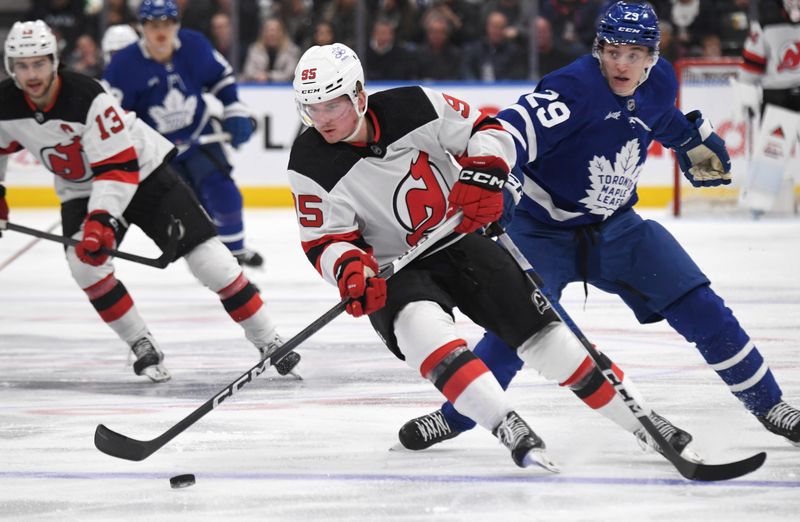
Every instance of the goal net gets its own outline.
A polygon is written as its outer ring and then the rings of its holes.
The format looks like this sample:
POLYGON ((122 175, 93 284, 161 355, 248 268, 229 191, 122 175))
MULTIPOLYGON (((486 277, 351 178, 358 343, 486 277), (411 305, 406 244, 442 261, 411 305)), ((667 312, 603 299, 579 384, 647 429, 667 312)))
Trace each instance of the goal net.
POLYGON ((673 215, 696 215, 708 212, 740 213, 737 203, 741 187, 747 174, 752 130, 749 121, 735 121, 735 104, 733 90, 729 80, 738 78, 741 62, 740 58, 721 58, 717 59, 681 59, 674 64, 679 85, 678 106, 683 113, 698 109, 713 123, 716 132, 724 139, 731 158, 733 181, 729 186, 694 188, 683 175, 678 167, 677 159, 674 160, 673 215))

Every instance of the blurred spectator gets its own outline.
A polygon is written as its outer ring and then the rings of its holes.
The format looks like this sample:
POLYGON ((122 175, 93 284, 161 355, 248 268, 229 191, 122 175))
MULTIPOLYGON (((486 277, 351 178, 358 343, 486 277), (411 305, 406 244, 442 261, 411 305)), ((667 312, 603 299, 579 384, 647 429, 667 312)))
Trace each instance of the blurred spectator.
POLYGON ((722 46, 721 39, 715 34, 709 34, 701 39, 701 57, 706 58, 715 58, 722 57, 722 46))
POLYGON ((743 49, 743 45, 749 33, 749 18, 748 14, 749 6, 749 0, 730 0, 727 2, 717 4, 718 23, 718 33, 722 42, 722 50, 724 55, 737 56, 741 55, 743 49))
POLYGON ((589 51, 594 40, 596 31, 596 22, 602 10, 602 2, 598 0, 542 0, 540 15, 549 20, 551 24, 554 37, 555 46, 568 52, 582 54, 589 51))
POLYGON ((182 26, 202 32, 205 36, 210 38, 210 20, 213 14, 216 10, 216 6, 212 0, 174 0, 177 5, 182 26))
POLYGON ((319 21, 314 26, 310 40, 304 45, 305 50, 316 45, 320 46, 327 45, 337 42, 333 27, 330 23, 323 21, 319 21))
POLYGON ((568 52, 555 46, 550 22, 546 18, 539 16, 535 22, 535 34, 539 57, 539 77, 543 76, 574 61, 580 54, 568 52))
POLYGON ((306 0, 283 0, 280 2, 273 2, 270 15, 281 19, 287 34, 292 41, 299 44, 309 38, 313 27, 313 18, 311 9, 312 1, 306 0))
POLYGON ((417 9, 417 3, 413 0, 373 0, 376 4, 374 14, 374 19, 382 18, 390 21, 395 29, 395 37, 400 42, 419 42, 421 39, 421 33, 419 27, 419 13, 417 9))
POLYGON ((226 58, 232 64, 232 56, 233 36, 230 16, 225 12, 217 12, 211 17, 210 24, 210 40, 214 48, 226 58))
POLYGON ((674 37, 673 27, 671 23, 665 19, 659 21, 660 38, 659 49, 659 55, 668 61, 672 64, 679 59, 686 57, 686 50, 674 37))
POLYGON ((524 0, 492 0, 483 4, 482 17, 484 20, 488 14, 493 11, 503 12, 510 24, 506 27, 506 37, 509 39, 519 39, 521 44, 527 41, 528 25, 531 16, 532 8, 532 2, 524 0))
POLYGON ((675 37, 682 44, 688 48, 689 54, 698 55, 702 52, 701 40, 708 35, 717 33, 716 11, 712 0, 672 0, 672 7, 671 20, 676 29, 675 37))
POLYGON ((472 42, 480 38, 482 31, 481 27, 480 4, 469 0, 428 0, 429 7, 427 11, 423 16, 424 17, 431 13, 436 13, 447 19, 451 28, 451 40, 455 45, 463 47, 467 43, 472 42))
POLYGON ((435 12, 431 12, 425 19, 424 23, 425 33, 425 43, 418 48, 416 53, 417 59, 417 77, 423 80, 454 80, 460 78, 461 50, 450 41, 451 31, 449 23, 443 16, 435 12))
POLYGON ((414 58, 412 54, 403 44, 396 41, 394 25, 390 20, 379 18, 374 23, 368 48, 366 53, 365 68, 366 80, 409 80, 415 78, 414 65, 414 58))
POLYGON ((462 68, 462 78, 468 80, 480 80, 486 82, 491 82, 496 80, 525 79, 527 75, 527 56, 523 49, 517 42, 506 38, 505 31, 508 25, 506 16, 497 10, 487 16, 485 27, 485 36, 480 40, 465 47, 463 51, 462 68))
POLYGON ((329 0, 321 9, 320 20, 331 24, 337 37, 337 41, 355 49, 355 37, 356 9, 358 0, 329 0))
POLYGON ((106 19, 105 23, 106 27, 123 24, 132 24, 137 22, 136 17, 126 0, 105 0, 104 5, 106 19))
POLYGON ((87 21, 84 12, 84 0, 32 0, 32 6, 24 19, 31 20, 41 19, 49 25, 57 39, 61 56, 69 56, 73 49, 79 36, 86 31, 87 21))
POLYGON ((69 69, 99 79, 102 75, 104 66, 100 50, 94 39, 89 34, 83 34, 77 38, 74 48, 67 58, 65 66, 69 69))
POLYGON ((291 81, 293 77, 295 68, 300 58, 300 48, 289 39, 284 30, 282 22, 276 18, 269 18, 264 22, 260 39, 255 42, 249 47, 243 69, 242 79, 245 81, 274 83, 291 81))

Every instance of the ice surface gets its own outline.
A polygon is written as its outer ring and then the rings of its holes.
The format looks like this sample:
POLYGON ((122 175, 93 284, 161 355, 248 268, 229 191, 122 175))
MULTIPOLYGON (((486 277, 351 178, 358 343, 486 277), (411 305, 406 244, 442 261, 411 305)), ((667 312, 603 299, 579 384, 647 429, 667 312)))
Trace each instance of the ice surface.
MULTIPOLYGON (((422 453, 392 451, 398 428, 407 420, 439 406, 438 391, 384 349, 366 321, 341 316, 302 345, 301 382, 279 377, 271 370, 143 462, 128 462, 104 455, 93 447, 93 433, 98 422, 137 439, 151 439, 166 430, 252 366, 257 354, 211 293, 199 285, 181 261, 163 271, 118 260, 117 277, 123 281, 165 352, 174 380, 159 386, 135 376, 126 362, 126 348, 100 320, 69 275, 60 244, 41 241, 0 273, 0 520, 223 520, 378 520, 382 521, 695 520, 728 522, 738 520, 796 520, 800 509, 800 449, 767 432, 740 405, 696 351, 663 323, 641 327, 618 299, 591 288, 585 307, 581 285, 570 286, 562 303, 591 340, 611 355, 638 385, 655 409, 695 435, 696 449, 710 462, 725 462, 767 450, 767 464, 749 476, 725 483, 688 483, 656 453, 641 453, 633 437, 584 407, 571 393, 549 384, 532 371, 522 372, 509 391, 517 409, 545 440, 562 473, 517 469, 504 449, 485 431, 475 430, 422 453), (198 484, 187 489, 171 490, 168 477, 194 472, 198 484)), ((699 262, 767 358, 789 401, 800 405, 800 220, 676 220, 656 214, 699 262)), ((284 335, 292 335, 335 304, 339 293, 321 280, 302 254, 291 211, 247 211, 249 244, 266 255, 266 272, 251 271, 284 335)), ((59 218, 55 211, 12 211, 12 221, 44 230, 59 218)), ((32 239, 9 231, 0 240, 0 264, 32 239)), ((121 246, 127 251, 156 256, 158 251, 135 229, 121 246)), ((482 332, 462 317, 458 323, 462 334, 473 344, 482 332)))

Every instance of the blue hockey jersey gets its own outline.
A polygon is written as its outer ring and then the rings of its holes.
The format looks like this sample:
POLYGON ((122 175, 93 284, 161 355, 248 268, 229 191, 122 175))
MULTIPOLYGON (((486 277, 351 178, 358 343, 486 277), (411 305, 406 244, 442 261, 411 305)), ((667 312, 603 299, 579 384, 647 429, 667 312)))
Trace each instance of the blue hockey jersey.
POLYGON ((557 226, 568 227, 603 221, 618 211, 631 207, 637 202, 636 186, 650 143, 654 139, 671 148, 685 142, 695 132, 693 126, 675 106, 677 82, 672 65, 660 58, 651 69, 649 77, 631 96, 618 96, 611 91, 596 59, 587 54, 569 65, 543 77, 532 93, 520 97, 517 103, 501 111, 498 116, 506 129, 514 136, 517 153, 517 169, 524 174, 523 197, 520 205, 538 220, 557 226))
POLYGON ((104 74, 104 80, 108 82, 112 92, 119 98, 123 109, 136 112, 137 116, 178 146, 179 157, 188 155, 188 143, 200 135, 213 132, 209 120, 209 111, 202 95, 207 92, 217 97, 225 107, 226 115, 249 116, 246 110, 238 101, 238 94, 232 68, 221 54, 214 50, 210 43, 200 32, 180 28, 171 61, 165 64, 158 63, 150 57, 142 40, 115 53, 104 74))

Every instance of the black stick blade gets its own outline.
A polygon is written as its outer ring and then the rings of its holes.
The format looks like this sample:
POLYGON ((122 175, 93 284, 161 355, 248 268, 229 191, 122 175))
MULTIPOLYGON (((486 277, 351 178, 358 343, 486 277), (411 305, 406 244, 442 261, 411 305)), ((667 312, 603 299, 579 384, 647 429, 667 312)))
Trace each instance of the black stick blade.
POLYGON ((148 446, 147 442, 136 440, 120 434, 108 428, 102 424, 99 424, 96 429, 94 440, 95 446, 102 452, 111 456, 132 461, 140 461, 145 459, 153 452, 148 446))
POLYGON ((679 472, 687 479, 699 481, 720 481, 734 479, 755 471, 760 468, 765 461, 767 456, 764 451, 743 460, 724 464, 711 464, 695 463, 688 461, 684 461, 679 465, 675 465, 679 472))

